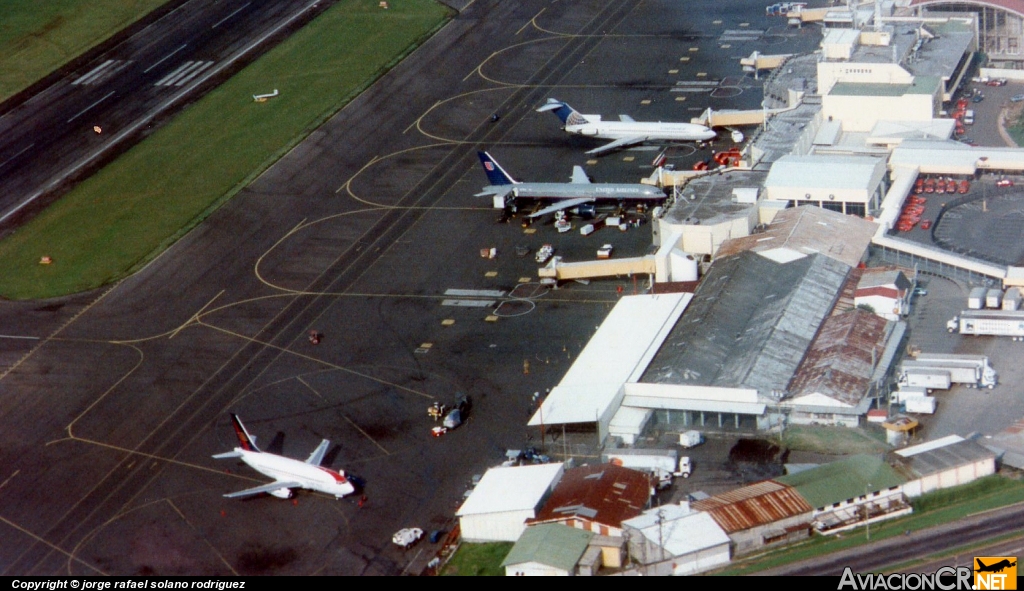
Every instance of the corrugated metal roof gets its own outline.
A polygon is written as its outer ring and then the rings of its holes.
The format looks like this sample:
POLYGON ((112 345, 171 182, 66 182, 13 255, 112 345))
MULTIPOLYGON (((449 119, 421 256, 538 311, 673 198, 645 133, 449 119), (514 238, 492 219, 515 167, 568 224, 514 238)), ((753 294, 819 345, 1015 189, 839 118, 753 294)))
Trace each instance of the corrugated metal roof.
POLYGON ((776 482, 793 487, 811 505, 816 508, 822 508, 877 491, 883 491, 892 487, 901 485, 907 480, 882 459, 865 455, 857 455, 809 470, 776 478, 776 482))
POLYGON ((819 393, 849 405, 857 405, 867 393, 878 362, 886 348, 886 343, 891 331, 886 320, 866 310, 854 309, 840 315, 830 317, 825 320, 788 387, 789 395, 794 398, 819 393))
POLYGON ((534 562, 554 567, 571 573, 587 548, 594 533, 560 524, 554 523, 527 527, 501 564, 502 567, 534 562))
POLYGON ((901 457, 901 463, 908 468, 913 475, 918 478, 943 472, 948 470, 973 464, 977 462, 989 460, 994 461, 997 454, 973 441, 967 440, 962 440, 953 443, 905 456, 899 452, 895 453, 901 457))
POLYGON ((787 518, 810 513, 813 509, 794 488, 771 481, 764 481, 692 503, 692 508, 699 511, 706 511, 725 532, 732 533, 776 522, 787 518))
POLYGON ((620 527, 623 520, 635 517, 649 504, 651 485, 648 474, 612 464, 597 464, 567 470, 544 505, 528 523, 538 523, 567 520, 575 517, 614 527, 620 527))
POLYGON ((862 270, 861 278, 857 286, 860 289, 875 287, 892 286, 900 290, 905 290, 910 288, 911 284, 908 278, 900 270, 889 267, 879 267, 877 268, 867 268, 862 270))
POLYGON ((723 530, 708 513, 694 511, 678 505, 667 505, 646 511, 640 516, 623 522, 623 526, 638 530, 646 538, 655 545, 660 545, 672 556, 679 556, 725 544, 729 544, 730 540, 723 530))
POLYGON ((716 260, 698 288, 688 308, 673 328, 639 381, 644 382, 751 388, 763 393, 786 388, 823 319, 831 311, 850 266, 821 255, 814 255, 781 264, 750 252, 742 252, 736 255, 716 260))
POLYGON ((778 213, 766 231, 748 236, 727 240, 719 249, 717 256, 722 258, 750 250, 757 252, 784 247, 806 254, 819 253, 844 263, 850 267, 856 267, 863 259, 878 228, 876 224, 858 217, 830 211, 816 206, 805 205, 786 209, 778 213))
POLYGON ((456 512, 456 516, 460 516, 488 513, 527 510, 536 508, 547 493, 559 479, 564 469, 561 463, 490 468, 483 476, 467 500, 456 512))

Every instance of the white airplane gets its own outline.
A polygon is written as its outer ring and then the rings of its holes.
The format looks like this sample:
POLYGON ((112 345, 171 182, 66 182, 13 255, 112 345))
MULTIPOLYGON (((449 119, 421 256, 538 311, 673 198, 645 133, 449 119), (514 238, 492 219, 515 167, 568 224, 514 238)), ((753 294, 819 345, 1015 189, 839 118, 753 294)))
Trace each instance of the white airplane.
POLYGON ((237 415, 231 415, 235 430, 241 445, 230 452, 213 455, 214 459, 238 458, 258 472, 275 479, 272 483, 231 493, 225 494, 226 498, 237 498, 267 493, 279 498, 287 499, 293 495, 292 489, 298 488, 309 489, 333 495, 337 498, 353 493, 355 488, 343 471, 336 471, 320 466, 330 442, 324 439, 306 460, 302 461, 260 451, 255 444, 255 437, 249 435, 237 415))
POLYGON ((600 115, 582 115, 566 103, 550 97, 546 104, 536 110, 538 112, 553 111, 563 122, 565 131, 574 134, 602 139, 611 139, 611 142, 586 152, 587 154, 598 155, 623 148, 650 142, 681 141, 707 141, 716 137, 716 132, 703 125, 688 123, 638 122, 627 115, 620 115, 620 121, 603 121, 600 115))

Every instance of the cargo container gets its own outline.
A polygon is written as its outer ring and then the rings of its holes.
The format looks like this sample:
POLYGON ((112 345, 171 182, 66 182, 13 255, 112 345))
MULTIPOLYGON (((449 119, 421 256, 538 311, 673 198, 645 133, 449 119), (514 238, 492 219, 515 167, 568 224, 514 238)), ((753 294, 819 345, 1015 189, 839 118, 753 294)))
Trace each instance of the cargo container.
POLYGON ((958 332, 965 335, 984 336, 1008 336, 1017 341, 1024 340, 1024 310, 966 310, 947 322, 947 331, 952 332, 958 332))
POLYGON ((914 387, 925 388, 929 390, 938 389, 949 389, 952 383, 951 379, 950 372, 939 368, 923 367, 903 367, 900 371, 898 382, 900 388, 914 387))
MULTIPOLYGON (((651 474, 653 482, 658 490, 665 489, 671 485, 673 476, 684 476, 676 450, 634 449, 615 449, 610 451, 606 451, 602 456, 602 461, 651 474)), ((690 467, 689 457, 685 458, 686 470, 685 476, 689 477, 690 467)))
POLYGON ((984 287, 978 287, 972 289, 969 295, 968 302, 968 308, 974 310, 984 309, 986 296, 988 289, 984 287))
POLYGON ((1001 289, 993 288, 986 291, 986 307, 990 309, 1000 309, 1002 304, 1002 298, 1003 294, 1001 289))
POLYGON ((900 388, 892 393, 892 397, 895 403, 900 404, 905 403, 908 398, 927 396, 929 391, 925 387, 905 386, 901 386, 900 388))
POLYGON ((907 399, 905 406, 906 413, 923 414, 934 414, 936 407, 936 398, 929 396, 923 397, 915 397, 907 399))
POLYGON ((1004 295, 1002 303, 1002 310, 1007 311, 1014 311, 1019 309, 1023 298, 1019 287, 1013 287, 1008 289, 1004 295))
MULTIPOLYGON (((996 385, 998 378, 997 373, 989 364, 988 358, 983 355, 963 355, 920 353, 913 359, 904 361, 901 365, 901 371, 905 372, 913 370, 940 370, 948 372, 951 383, 965 384, 970 387, 985 387, 992 388, 996 385)), ((908 385, 927 386, 926 384, 916 384, 908 383, 908 385)))

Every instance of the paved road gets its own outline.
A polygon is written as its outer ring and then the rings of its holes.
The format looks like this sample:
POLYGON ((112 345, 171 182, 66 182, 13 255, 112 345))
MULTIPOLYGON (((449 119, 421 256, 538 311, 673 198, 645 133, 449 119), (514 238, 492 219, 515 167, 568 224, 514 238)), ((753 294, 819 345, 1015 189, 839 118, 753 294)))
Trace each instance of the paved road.
MULTIPOLYGON (((966 545, 982 543, 989 539, 1024 529, 1024 505, 1018 504, 932 528, 915 532, 909 536, 901 536, 865 545, 846 551, 835 553, 822 558, 804 561, 758 573, 759 575, 782 576, 838 575, 848 566, 856 573, 885 572, 885 567, 925 557, 966 545)), ((927 572, 919 568, 913 568, 912 572, 927 572)), ((853 535, 862 535, 857 531, 853 535)))
POLYGON ((82 178, 116 153, 136 142, 150 130, 155 118, 196 98, 260 51, 333 3, 308 0, 188 0, 167 14, 113 46, 0 116, 0 232, 9 231, 18 223, 57 197, 70 180, 82 178))

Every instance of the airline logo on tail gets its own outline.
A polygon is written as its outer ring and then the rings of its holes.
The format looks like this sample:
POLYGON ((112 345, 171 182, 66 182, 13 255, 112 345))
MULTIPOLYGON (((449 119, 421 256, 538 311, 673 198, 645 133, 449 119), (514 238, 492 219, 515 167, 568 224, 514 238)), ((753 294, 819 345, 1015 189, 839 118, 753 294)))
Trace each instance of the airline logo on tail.
POLYGON ((549 98, 546 104, 536 110, 539 112, 553 111, 566 126, 573 126, 587 124, 589 120, 566 103, 553 98, 549 98))
POLYGON ((231 414, 233 426, 242 448, 247 451, 260 452, 260 451, 255 444, 255 438, 249 435, 245 428, 236 414, 231 414))

